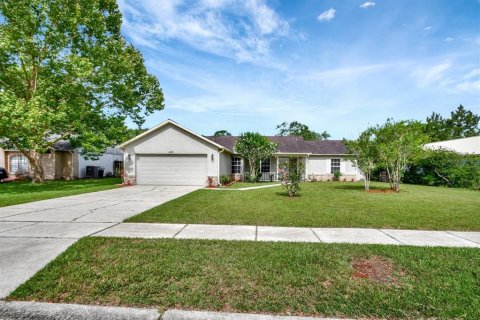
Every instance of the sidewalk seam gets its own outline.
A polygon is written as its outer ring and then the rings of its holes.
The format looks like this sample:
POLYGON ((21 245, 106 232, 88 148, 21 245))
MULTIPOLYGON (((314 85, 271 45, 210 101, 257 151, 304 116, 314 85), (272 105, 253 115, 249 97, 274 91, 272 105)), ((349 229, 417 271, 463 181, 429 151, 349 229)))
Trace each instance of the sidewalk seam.
POLYGON ((397 239, 393 236, 384 231, 385 230, 379 229, 375 229, 381 232, 389 237, 403 245, 407 245, 406 244, 398 239, 397 239))
POLYGON ((110 226, 109 226, 97 231, 92 233, 88 235, 85 236, 87 237, 94 236, 94 235, 106 230, 116 226, 122 223, 123 222, 119 222, 114 224, 110 226))
POLYGON ((185 224, 182 228, 173 235, 172 238, 173 239, 183 231, 189 224, 185 224))
POLYGON ((471 242, 475 244, 480 245, 480 242, 472 241, 474 240, 467 239, 463 237, 453 233, 450 231, 444 231, 444 232, 452 235, 459 238, 469 242, 471 242))
POLYGON ((309 228, 310 230, 315 236, 319 241, 320 243, 324 243, 316 233, 313 229, 312 227, 309 228))

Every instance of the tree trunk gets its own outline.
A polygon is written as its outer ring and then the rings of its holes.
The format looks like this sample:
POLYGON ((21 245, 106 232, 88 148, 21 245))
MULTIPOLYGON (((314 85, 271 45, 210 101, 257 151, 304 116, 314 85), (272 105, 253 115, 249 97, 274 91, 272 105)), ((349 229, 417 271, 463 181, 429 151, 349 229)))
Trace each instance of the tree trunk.
POLYGON ((24 152, 24 154, 28 159, 30 164, 32 175, 32 182, 36 183, 40 182, 40 183, 45 181, 45 176, 42 161, 42 154, 36 151, 26 151, 28 152, 24 152))
POLYGON ((364 182, 365 190, 368 191, 369 191, 370 175, 369 173, 365 173, 365 177, 364 182))

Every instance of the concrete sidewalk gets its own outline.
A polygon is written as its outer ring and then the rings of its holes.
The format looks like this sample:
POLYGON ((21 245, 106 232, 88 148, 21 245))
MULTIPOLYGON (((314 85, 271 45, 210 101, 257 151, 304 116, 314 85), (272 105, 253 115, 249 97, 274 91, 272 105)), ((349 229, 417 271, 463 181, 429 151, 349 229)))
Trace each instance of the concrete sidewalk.
POLYGON ((236 240, 265 241, 300 242, 323 243, 343 243, 366 244, 401 245, 424 246, 465 247, 480 248, 480 232, 440 231, 406 230, 378 229, 343 228, 308 228, 229 225, 174 224, 137 223, 121 223, 96 233, 92 236, 113 237, 144 238, 205 239, 236 240))
POLYGON ((79 238, 90 235, 115 225, 127 218, 197 189, 198 187, 173 186, 169 187, 143 186, 134 186, 89 193, 33 202, 0 208, 0 297, 4 297, 18 286, 29 278, 72 244, 79 238))

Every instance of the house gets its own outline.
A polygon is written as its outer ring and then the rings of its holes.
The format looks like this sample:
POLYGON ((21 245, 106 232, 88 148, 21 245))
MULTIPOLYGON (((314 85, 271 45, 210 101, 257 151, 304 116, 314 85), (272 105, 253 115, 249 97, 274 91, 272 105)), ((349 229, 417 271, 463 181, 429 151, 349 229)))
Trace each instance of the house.
POLYGON ((443 149, 457 152, 463 154, 473 154, 480 155, 480 136, 473 136, 475 137, 462 138, 450 140, 436 142, 427 144, 423 147, 433 150, 438 149, 443 149))
MULTIPOLYGON (((171 120, 168 120, 120 145, 124 152, 125 176, 125 181, 133 184, 152 185, 194 185, 205 186, 209 179, 216 185, 222 175, 229 175, 236 179, 240 179, 248 170, 247 162, 234 152, 234 145, 237 138, 232 136, 220 137, 208 137, 200 135, 186 128, 171 120)), ((305 180, 331 180, 335 171, 340 171, 342 175, 341 180, 351 181, 361 179, 361 174, 348 158, 347 149, 342 142, 337 140, 319 141, 306 141, 296 136, 271 136, 270 140, 278 143, 278 151, 270 158, 261 162, 261 181, 276 181, 279 177, 279 166, 290 157, 295 157, 305 165, 305 180)))
MULTIPOLYGON (((113 174, 123 168, 123 154, 121 150, 116 148, 107 148, 106 152, 100 156, 97 160, 93 160, 85 159, 80 153, 80 149, 71 147, 70 143, 66 141, 60 141, 55 144, 52 151, 43 155, 42 160, 46 180, 61 179, 86 178, 86 166, 98 166, 104 169, 105 174, 109 172, 113 174)), ((6 169, 9 174, 9 179, 14 179, 26 176, 30 176, 31 172, 28 159, 18 150, 5 150, 0 148, 0 166, 6 169)))

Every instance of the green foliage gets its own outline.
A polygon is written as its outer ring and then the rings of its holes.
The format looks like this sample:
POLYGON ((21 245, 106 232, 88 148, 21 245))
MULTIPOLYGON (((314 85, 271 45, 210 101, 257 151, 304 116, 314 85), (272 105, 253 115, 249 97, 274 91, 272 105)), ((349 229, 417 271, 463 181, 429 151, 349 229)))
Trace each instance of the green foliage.
POLYGON ((236 142, 234 147, 234 151, 247 160, 249 164, 250 172, 247 176, 250 182, 254 182, 258 181, 260 165, 261 160, 270 158, 277 149, 277 144, 272 142, 266 137, 258 133, 254 132, 246 132, 241 134, 240 138, 236 142))
POLYGON ((302 163, 298 161, 298 159, 294 157, 290 157, 286 162, 282 164, 280 168, 282 175, 282 186, 286 191, 288 196, 293 197, 298 195, 301 190, 300 183, 302 179, 304 172, 304 167, 302 163))
POLYGON ((230 180, 230 176, 226 175, 221 175, 220 180, 220 181, 222 185, 226 185, 230 183, 231 179, 230 180))
POLYGON ((364 180, 365 190, 369 191, 369 185, 372 174, 378 165, 378 150, 377 145, 375 141, 375 132, 374 128, 369 128, 361 133, 359 137, 355 140, 345 141, 344 142, 351 156, 354 165, 360 169, 364 176, 364 180))
POLYGON ((452 111, 449 118, 444 118, 439 114, 434 112, 431 116, 427 118, 425 126, 425 132, 430 138, 432 142, 475 136, 480 134, 480 115, 476 115, 472 111, 465 109, 463 105, 460 105, 456 110, 452 111))
POLYGON ((214 134, 214 136, 231 136, 231 133, 229 131, 225 130, 218 130, 220 131, 216 131, 214 134))
POLYGON ((125 127, 124 130, 124 132, 121 137, 122 138, 121 141, 122 143, 127 141, 149 130, 145 128, 129 128, 125 127))
POLYGON ((424 153, 422 146, 429 139, 423 132, 423 127, 421 123, 414 121, 402 121, 396 122, 390 119, 383 125, 378 126, 374 129, 375 141, 378 152, 378 165, 386 169, 390 183, 391 189, 397 192, 400 190, 400 183, 404 172, 408 164, 422 157, 424 153))
POLYGON ((307 125, 294 121, 292 122, 284 122, 280 124, 275 128, 279 130, 278 133, 279 136, 302 136, 305 140, 309 141, 316 140, 327 140, 331 135, 325 131, 318 133, 309 129, 307 125))
POLYGON ((447 150, 440 149, 429 151, 427 156, 413 164, 405 174, 405 182, 438 186, 443 186, 469 188, 480 188, 480 157, 476 155, 466 155, 447 150))
POLYGON ((85 157, 97 156, 107 147, 121 142, 124 131, 124 121, 128 118, 140 127, 146 115, 163 108, 163 96, 158 80, 147 72, 142 55, 131 45, 126 42, 121 33, 121 14, 115 0, 82 0, 72 1, 50 0, 5 0, 0 2, 0 135, 2 139, 0 147, 19 149, 29 160, 36 180, 43 180, 43 169, 40 159, 42 154, 48 151, 58 140, 69 140, 75 147, 81 147, 85 157))
POLYGON ((334 173, 334 175, 333 180, 336 181, 340 181, 340 178, 342 174, 341 173, 339 170, 335 170, 334 173))

